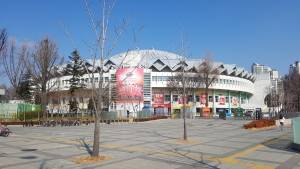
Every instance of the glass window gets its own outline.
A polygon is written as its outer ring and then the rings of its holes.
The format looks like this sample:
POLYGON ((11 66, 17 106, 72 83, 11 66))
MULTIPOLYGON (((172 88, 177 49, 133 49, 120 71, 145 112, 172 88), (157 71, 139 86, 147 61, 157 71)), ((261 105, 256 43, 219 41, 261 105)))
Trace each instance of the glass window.
POLYGON ((157 76, 152 76, 152 81, 157 81, 157 76))
POLYGON ((225 97, 226 103, 229 103, 229 97, 227 96, 225 97))
POLYGON ((163 81, 163 77, 162 76, 158 76, 157 79, 159 81, 163 81))
POLYGON ((215 102, 219 102, 219 96, 215 96, 215 102))
POLYGON ((198 96, 196 96, 196 102, 200 102, 200 97, 198 96))
POLYGON ((194 101, 193 96, 194 95, 188 95, 188 102, 193 102, 194 101))
POLYGON ((213 102, 213 96, 209 96, 209 102, 213 102))
POLYGON ((241 103, 244 104, 245 104, 245 98, 242 97, 241 99, 241 103))
POLYGON ((98 82, 98 78, 95 78, 95 82, 98 82))
POLYGON ((178 100, 178 95, 173 95, 173 101, 177 102, 178 100))
POLYGON ((171 99, 170 95, 165 95, 164 100, 166 101, 164 102, 168 102, 172 100, 171 99))
POLYGON ((109 78, 107 77, 105 77, 104 81, 107 82, 109 81, 109 78))

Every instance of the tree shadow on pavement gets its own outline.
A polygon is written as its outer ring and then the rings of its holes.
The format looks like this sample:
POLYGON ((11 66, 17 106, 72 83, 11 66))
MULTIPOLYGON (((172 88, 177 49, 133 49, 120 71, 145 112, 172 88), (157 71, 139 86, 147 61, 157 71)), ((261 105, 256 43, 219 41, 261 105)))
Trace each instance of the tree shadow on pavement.
POLYGON ((300 153, 300 152, 297 151, 293 149, 292 144, 293 146, 292 141, 292 134, 290 133, 286 133, 276 138, 271 139, 264 142, 261 144, 269 148, 274 149, 285 151, 296 153, 300 153))
POLYGON ((89 154, 90 155, 92 155, 92 149, 91 149, 89 144, 87 143, 86 142, 84 138, 80 138, 80 143, 82 147, 84 147, 89 154))
MULTIPOLYGON (((179 150, 176 148, 172 150, 172 152, 184 158, 194 161, 196 163, 190 164, 194 167, 196 168, 198 167, 205 168, 216 169, 220 169, 216 166, 219 166, 221 164, 218 160, 217 163, 218 164, 212 165, 208 163, 209 161, 206 162, 204 158, 204 154, 201 152, 199 152, 200 160, 198 159, 196 159, 188 155, 190 153, 192 153, 188 151, 184 152, 177 151, 179 150)), ((211 162, 213 162, 212 160, 211 162)))

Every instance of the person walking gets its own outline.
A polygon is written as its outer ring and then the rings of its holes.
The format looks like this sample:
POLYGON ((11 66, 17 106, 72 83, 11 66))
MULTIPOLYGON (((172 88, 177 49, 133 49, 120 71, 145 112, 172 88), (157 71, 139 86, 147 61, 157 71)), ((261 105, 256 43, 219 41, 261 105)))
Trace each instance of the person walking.
POLYGON ((279 118, 280 126, 280 130, 283 131, 283 127, 284 125, 285 119, 282 113, 280 113, 279 118))

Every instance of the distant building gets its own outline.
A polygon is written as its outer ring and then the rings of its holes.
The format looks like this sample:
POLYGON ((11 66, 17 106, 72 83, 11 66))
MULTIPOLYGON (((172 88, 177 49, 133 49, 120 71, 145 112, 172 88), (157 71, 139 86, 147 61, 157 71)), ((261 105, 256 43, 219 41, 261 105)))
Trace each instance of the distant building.
POLYGON ((278 71, 268 66, 260 64, 254 63, 253 63, 251 68, 252 72, 252 73, 255 77, 254 88, 255 89, 253 97, 251 97, 250 102, 252 104, 259 107, 259 108, 263 108, 261 109, 266 112, 269 111, 269 107, 267 105, 265 101, 267 95, 277 95, 281 93, 283 88, 282 81, 278 71))
POLYGON ((272 72, 272 69, 268 66, 267 66, 260 64, 254 63, 253 62, 252 67, 251 69, 253 74, 259 74, 270 73, 271 70, 272 72))
POLYGON ((289 73, 298 72, 296 73, 300 74, 300 62, 299 61, 295 61, 295 63, 291 64, 289 69, 289 73))
POLYGON ((0 96, 6 95, 5 94, 5 89, 0 88, 0 96))

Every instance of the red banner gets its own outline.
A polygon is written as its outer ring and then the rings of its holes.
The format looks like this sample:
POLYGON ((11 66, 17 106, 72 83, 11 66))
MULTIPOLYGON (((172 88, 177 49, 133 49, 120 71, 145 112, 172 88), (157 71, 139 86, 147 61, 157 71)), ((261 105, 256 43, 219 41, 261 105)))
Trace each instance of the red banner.
POLYGON ((226 102, 225 96, 219 96, 219 104, 221 105, 225 105, 225 100, 226 102))
POLYGON ((156 104, 163 104, 164 102, 164 94, 160 93, 157 93, 153 94, 153 103, 156 104))
POLYGON ((121 68, 116 71, 116 75, 117 89, 118 96, 117 101, 120 102, 138 102, 143 101, 143 92, 144 76, 144 72, 142 68, 121 68))
POLYGON ((204 105, 206 104, 206 95, 205 94, 201 94, 200 97, 200 103, 204 105))

